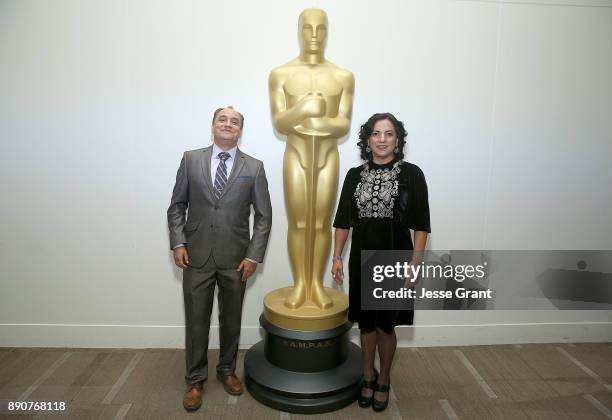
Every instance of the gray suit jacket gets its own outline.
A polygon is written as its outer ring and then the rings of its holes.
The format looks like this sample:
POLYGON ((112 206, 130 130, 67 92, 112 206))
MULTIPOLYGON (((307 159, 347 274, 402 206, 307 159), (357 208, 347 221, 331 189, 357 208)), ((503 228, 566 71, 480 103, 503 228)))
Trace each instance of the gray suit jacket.
POLYGON ((234 163, 226 185, 218 201, 213 194, 213 182, 211 178, 211 162, 212 146, 185 152, 178 170, 170 206, 167 211, 171 250, 178 244, 186 244, 191 266, 199 267, 205 264, 211 254, 219 268, 236 268, 242 259, 247 258, 261 262, 265 254, 272 222, 272 213, 267 180, 262 162, 237 150, 234 163), (254 210, 254 223, 252 237, 249 230, 249 221, 251 204, 254 210))

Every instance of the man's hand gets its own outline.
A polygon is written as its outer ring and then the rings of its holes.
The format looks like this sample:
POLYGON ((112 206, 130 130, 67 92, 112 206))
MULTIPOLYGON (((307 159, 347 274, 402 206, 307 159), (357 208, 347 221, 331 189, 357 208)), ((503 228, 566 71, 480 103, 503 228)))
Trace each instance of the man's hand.
POLYGON ((182 269, 186 269, 190 261, 189 260, 188 254, 185 246, 181 246, 174 249, 173 252, 175 264, 180 268, 182 269))
POLYGON ((242 279, 241 277, 242 282, 246 282, 249 277, 254 273, 257 267, 257 263, 255 263, 246 259, 243 259, 241 263, 239 265, 236 271, 242 271, 242 279))
POLYGON ((337 284, 339 285, 343 284, 344 273, 343 270, 343 264, 342 260, 334 260, 333 263, 331 271, 332 275, 332 277, 337 284))

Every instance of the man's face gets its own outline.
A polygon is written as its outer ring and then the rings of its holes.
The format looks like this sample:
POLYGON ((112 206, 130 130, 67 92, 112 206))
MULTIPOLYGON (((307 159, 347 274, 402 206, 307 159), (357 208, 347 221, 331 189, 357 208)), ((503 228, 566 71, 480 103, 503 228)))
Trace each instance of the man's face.
POLYGON ((327 18, 325 14, 322 10, 314 9, 310 9, 303 11, 299 19, 300 35, 300 39, 303 50, 309 53, 317 53, 323 50, 327 36, 327 18))
POLYGON ((215 142, 220 146, 231 148, 237 145, 239 139, 242 131, 241 128, 241 117, 237 112, 229 108, 225 108, 218 112, 213 124, 212 130, 215 142))

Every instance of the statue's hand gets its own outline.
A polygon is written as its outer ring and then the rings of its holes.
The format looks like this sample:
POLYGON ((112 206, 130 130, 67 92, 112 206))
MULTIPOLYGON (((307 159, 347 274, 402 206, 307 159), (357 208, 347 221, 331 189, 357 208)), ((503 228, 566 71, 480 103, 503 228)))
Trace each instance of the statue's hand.
POLYGON ((321 94, 309 94, 301 100, 302 106, 302 110, 306 118, 321 117, 325 115, 326 111, 326 104, 325 100, 321 94))

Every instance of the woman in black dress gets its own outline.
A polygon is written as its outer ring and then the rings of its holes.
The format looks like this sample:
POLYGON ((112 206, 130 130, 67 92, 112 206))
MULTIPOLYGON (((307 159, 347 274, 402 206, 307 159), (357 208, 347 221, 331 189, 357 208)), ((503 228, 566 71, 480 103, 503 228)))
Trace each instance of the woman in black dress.
MULTIPOLYGON (((425 249, 430 226, 427 186, 423 173, 418 166, 404 161, 403 150, 406 134, 403 123, 389 113, 379 113, 372 116, 360 128, 358 144, 364 164, 348 171, 343 186, 334 223, 335 230, 332 275, 335 281, 341 285, 344 275, 341 255, 351 227, 353 232, 349 261, 349 321, 359 323, 363 361, 363 372, 364 378, 358 405, 365 407, 371 405, 375 411, 382 411, 387 407, 389 397, 390 371, 397 343, 394 329, 395 325, 411 325, 413 321, 413 310, 361 310, 360 281, 360 250, 415 250, 414 256, 425 249), (375 371, 374 360, 377 347, 380 359, 380 373, 375 371), (410 230, 414 230, 414 245, 411 236, 410 230)), ((421 262, 413 260, 413 265, 421 262)))

